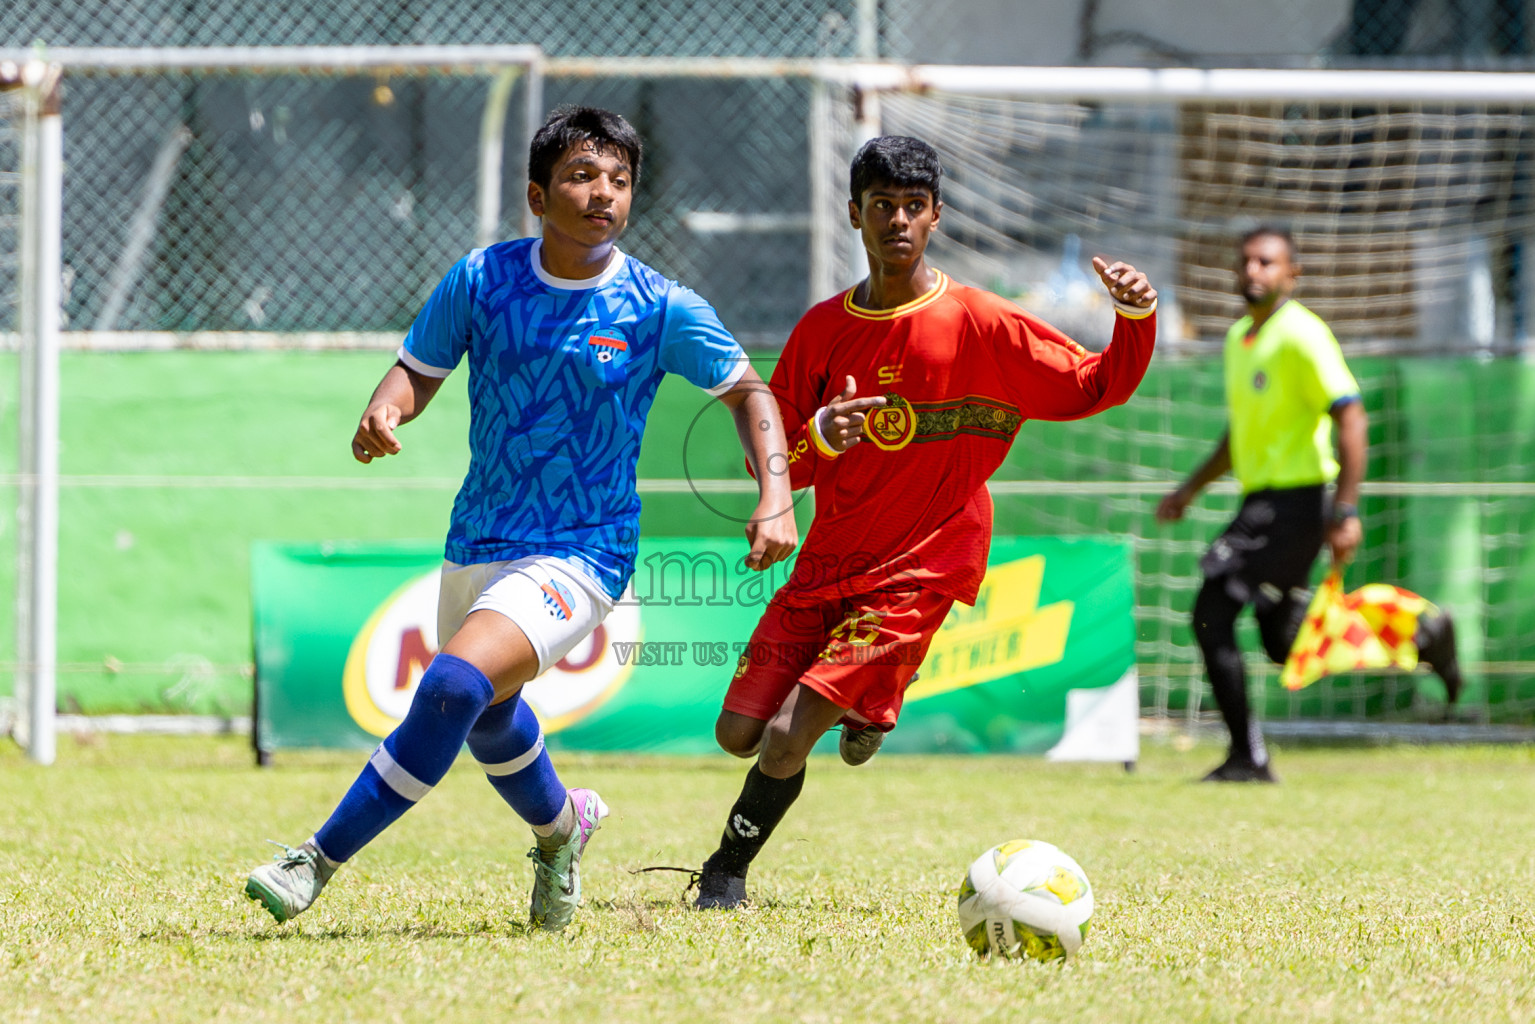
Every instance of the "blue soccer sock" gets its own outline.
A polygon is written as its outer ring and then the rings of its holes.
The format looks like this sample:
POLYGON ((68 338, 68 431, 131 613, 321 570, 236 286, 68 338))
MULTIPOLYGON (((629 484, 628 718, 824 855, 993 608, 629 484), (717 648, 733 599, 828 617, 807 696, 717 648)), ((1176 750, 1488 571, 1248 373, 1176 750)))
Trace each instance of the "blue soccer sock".
POLYGON ((334 863, 345 862, 429 792, 442 779, 463 746, 468 732, 492 699, 495 690, 485 675, 468 662, 447 654, 437 654, 423 676, 405 719, 380 745, 326 823, 315 833, 314 841, 324 856, 334 863))
POLYGON ((532 709, 518 696, 485 708, 467 738, 470 751, 485 771, 491 784, 522 819, 536 828, 554 824, 565 808, 567 793, 552 765, 538 720, 532 709))

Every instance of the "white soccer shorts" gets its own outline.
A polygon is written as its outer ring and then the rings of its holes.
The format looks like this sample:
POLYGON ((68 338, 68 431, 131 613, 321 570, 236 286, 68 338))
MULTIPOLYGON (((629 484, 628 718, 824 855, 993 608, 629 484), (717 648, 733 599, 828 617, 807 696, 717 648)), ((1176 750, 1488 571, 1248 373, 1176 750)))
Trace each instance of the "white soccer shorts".
POLYGON ((539 675, 556 665, 603 621, 613 608, 613 601, 596 581, 561 558, 532 556, 516 560, 462 565, 445 560, 441 576, 438 611, 438 649, 445 647, 470 613, 483 609, 493 610, 514 622, 526 635, 539 659, 539 675))

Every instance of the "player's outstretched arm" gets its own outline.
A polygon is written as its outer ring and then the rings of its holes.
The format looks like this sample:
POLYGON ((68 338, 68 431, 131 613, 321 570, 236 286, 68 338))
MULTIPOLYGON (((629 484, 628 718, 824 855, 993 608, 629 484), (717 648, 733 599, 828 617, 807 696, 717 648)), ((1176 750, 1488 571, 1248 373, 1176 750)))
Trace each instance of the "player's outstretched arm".
POLYGON ((1162 498, 1157 507, 1155 515, 1158 522, 1168 522, 1180 520, 1188 507, 1203 489, 1231 469, 1229 432, 1224 432, 1211 455, 1175 490, 1162 498))
POLYGON ((754 369, 748 368, 736 384, 719 399, 731 410, 746 457, 759 486, 759 500, 744 533, 751 548, 744 562, 749 568, 760 571, 787 558, 798 544, 798 535, 793 508, 786 437, 776 398, 754 369))
POLYGON ((1092 265, 1116 304, 1115 324, 1110 344, 1091 366, 1083 366, 1083 385, 1098 397, 1090 414, 1128 401, 1143 378, 1152 357, 1155 341, 1157 292, 1145 274, 1124 261, 1109 262, 1102 257, 1094 256, 1092 265))
POLYGON ((1125 262, 1110 262, 1094 256, 1093 265, 1117 306, 1111 343, 1100 353, 1092 354, 1057 329, 1027 314, 998 319, 1013 336, 1010 346, 1017 360, 1011 364, 1012 396, 1027 419, 1069 420, 1087 417, 1128 401, 1145 375, 1155 347, 1157 293, 1144 274, 1125 262))
POLYGON ((399 453, 401 446, 394 433, 396 428, 419 415, 441 387, 442 379, 421 375, 398 361, 385 375, 373 393, 352 441, 352 454, 358 461, 366 464, 376 458, 399 453))

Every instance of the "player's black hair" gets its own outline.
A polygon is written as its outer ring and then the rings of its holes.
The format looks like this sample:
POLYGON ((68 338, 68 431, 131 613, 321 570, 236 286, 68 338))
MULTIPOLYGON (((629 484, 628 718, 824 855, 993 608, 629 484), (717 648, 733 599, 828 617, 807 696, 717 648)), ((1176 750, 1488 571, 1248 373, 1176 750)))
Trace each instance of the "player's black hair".
POLYGON ((1264 224, 1251 229, 1242 236, 1240 243, 1242 248, 1255 239, 1269 237, 1276 238, 1285 243, 1289 260, 1292 264, 1297 262, 1298 251, 1293 235, 1289 229, 1271 224, 1264 224))
POLYGON ((590 140, 602 148, 615 148, 627 159, 634 182, 639 180, 642 149, 640 135, 621 115, 604 109, 577 105, 562 105, 552 110, 545 122, 535 135, 530 148, 528 167, 529 181, 545 188, 549 186, 554 167, 571 146, 590 140))
POLYGON ((850 185, 852 202, 861 205, 864 192, 878 182, 904 187, 921 187, 929 190, 935 203, 941 201, 940 188, 942 169, 937 152, 928 144, 915 138, 902 136, 886 136, 875 138, 864 144, 854 158, 851 166, 850 185))

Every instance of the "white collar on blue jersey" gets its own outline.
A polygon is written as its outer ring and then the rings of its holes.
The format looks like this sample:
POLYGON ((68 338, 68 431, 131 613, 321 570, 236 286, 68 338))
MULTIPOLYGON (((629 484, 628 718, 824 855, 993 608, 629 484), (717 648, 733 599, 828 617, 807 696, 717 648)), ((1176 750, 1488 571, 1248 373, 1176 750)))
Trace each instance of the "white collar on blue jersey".
POLYGON ((565 290, 588 290, 602 287, 612 281, 622 267, 625 259, 624 255, 615 245, 612 249, 609 261, 602 273, 593 278, 583 279, 566 279, 551 275, 542 267, 541 254, 542 238, 535 238, 529 252, 531 268, 539 280, 550 287, 565 290))

